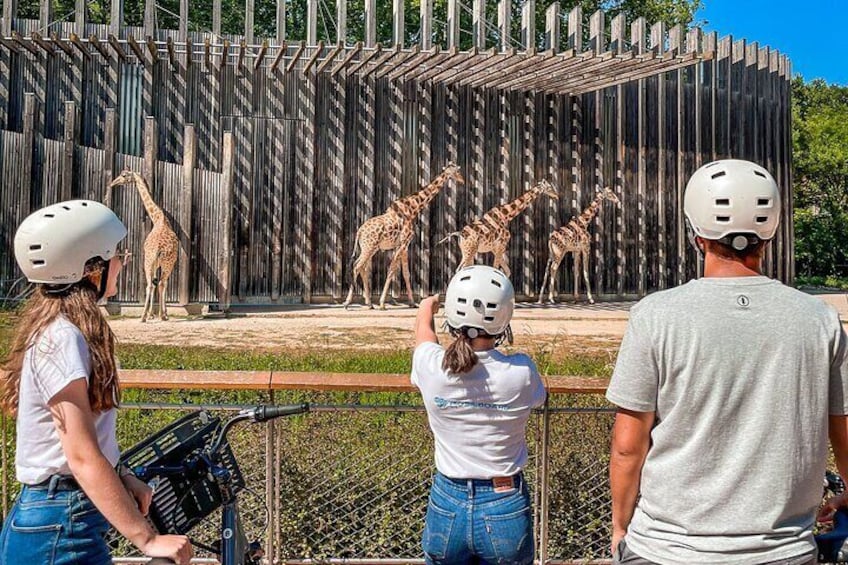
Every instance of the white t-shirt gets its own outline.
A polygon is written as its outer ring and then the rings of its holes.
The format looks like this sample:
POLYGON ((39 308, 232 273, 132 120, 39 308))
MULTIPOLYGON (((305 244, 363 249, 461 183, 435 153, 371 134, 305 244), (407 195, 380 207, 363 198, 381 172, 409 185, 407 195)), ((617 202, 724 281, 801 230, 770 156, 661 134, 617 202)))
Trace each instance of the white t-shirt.
MULTIPOLYGON (((18 481, 25 484, 36 484, 44 481, 54 474, 71 475, 47 402, 76 379, 88 379, 91 369, 89 348, 80 330, 66 319, 60 316, 47 327, 26 352, 21 375, 16 434, 17 438, 16 471, 18 481)), ((117 464, 120 454, 116 438, 116 410, 112 409, 95 415, 95 429, 100 450, 113 466, 117 464)))
POLYGON ((527 462, 526 425, 532 409, 542 405, 546 397, 546 391, 533 361, 525 354, 506 355, 494 349, 477 353, 479 361, 469 373, 458 375, 448 374, 441 368, 445 350, 440 344, 428 342, 417 346, 413 356, 412 383, 420 389, 428 415, 429 423, 435 438, 435 460, 438 471, 451 478, 472 479, 486 479, 513 475, 519 472, 527 462))

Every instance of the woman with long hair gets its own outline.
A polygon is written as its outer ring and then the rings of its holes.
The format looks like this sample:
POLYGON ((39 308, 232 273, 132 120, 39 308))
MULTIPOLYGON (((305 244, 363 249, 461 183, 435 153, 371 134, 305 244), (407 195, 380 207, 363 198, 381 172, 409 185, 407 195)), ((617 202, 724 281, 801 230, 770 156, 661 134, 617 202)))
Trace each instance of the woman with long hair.
POLYGON ((110 523, 147 556, 168 558, 181 565, 189 563, 192 551, 186 536, 158 535, 145 519, 152 497, 151 489, 125 469, 118 469, 119 450, 116 439, 116 411, 120 398, 114 353, 115 337, 97 304, 117 293, 117 282, 123 263, 116 249, 128 230, 110 209, 95 201, 75 200, 47 206, 27 217, 17 229, 14 244, 16 260, 27 279, 36 287, 23 308, 14 335, 11 350, 0 373, 0 408, 16 418, 16 475, 23 488, 5 521, 0 538, 0 563, 7 565, 106 565, 112 563, 105 537, 110 523))
POLYGON ((511 341, 510 323, 514 307, 514 289, 508 278, 500 270, 478 265, 459 270, 451 281, 445 297, 446 325, 455 341, 446 349, 440 345, 435 330, 434 317, 439 308, 438 295, 422 300, 416 320, 416 347, 413 357, 412 381, 421 391, 435 441, 435 461, 437 470, 431 488, 422 541, 427 564, 457 565, 474 563, 526 565, 533 562, 534 552, 530 498, 522 470, 527 461, 526 426, 532 409, 542 405, 546 398, 545 388, 532 360, 525 353, 508 355, 496 349, 503 341, 511 341))

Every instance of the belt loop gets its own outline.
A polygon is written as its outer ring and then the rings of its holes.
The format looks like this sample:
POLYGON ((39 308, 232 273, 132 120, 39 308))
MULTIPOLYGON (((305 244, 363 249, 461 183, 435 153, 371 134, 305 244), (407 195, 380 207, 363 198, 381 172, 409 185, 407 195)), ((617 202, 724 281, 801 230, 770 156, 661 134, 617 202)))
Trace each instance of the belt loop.
POLYGON ((475 494, 474 481, 473 479, 468 479, 467 482, 467 489, 469 497, 469 498, 473 499, 475 494))
POLYGON ((51 499, 54 497, 59 481, 61 477, 57 474, 55 474, 50 477, 47 493, 47 497, 51 499))

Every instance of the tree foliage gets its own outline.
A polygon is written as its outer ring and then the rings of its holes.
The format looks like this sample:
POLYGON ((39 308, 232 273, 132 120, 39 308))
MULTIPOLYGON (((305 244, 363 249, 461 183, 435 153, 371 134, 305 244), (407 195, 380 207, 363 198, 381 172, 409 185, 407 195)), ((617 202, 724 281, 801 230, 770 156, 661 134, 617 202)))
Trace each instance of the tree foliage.
MULTIPOLYGON (((625 13, 630 21, 643 16, 650 23, 663 22, 668 26, 679 24, 686 26, 693 22, 695 14, 702 4, 702 0, 560 0, 560 11, 563 18, 578 4, 582 7, 585 18, 598 9, 605 10, 610 19, 620 13, 625 13)), ((294 40, 305 39, 307 0, 286 0, 286 36, 294 40)), ((255 37, 276 37, 276 0, 255 0, 255 37)), ((244 30, 244 0, 222 0, 222 32, 226 34, 242 34, 244 30)), ((319 0, 318 36, 325 41, 336 42, 336 0, 319 0)), ((347 0, 347 40, 351 43, 363 39, 365 23, 364 12, 364 0, 347 0)), ((189 4, 189 29, 196 31, 212 31, 212 0, 191 0, 189 4)), ((386 44, 392 40, 392 0, 377 0, 377 40, 386 44)), ((419 42, 420 14, 420 0, 405 0, 406 44, 419 42)), ((162 28, 177 29, 180 0, 157 0, 157 25, 162 28)), ((462 48, 469 48, 471 44, 472 15, 471 11, 473 0, 460 0, 460 39, 462 48)), ((434 0, 434 42, 444 43, 447 18, 447 0, 434 0)), ((89 20, 96 23, 109 23, 111 0, 88 0, 89 20)), ((139 27, 143 22, 144 0, 124 0, 125 23, 139 27)), ((498 0, 486 0, 489 45, 496 45, 499 41, 497 29, 498 0)), ((536 0, 536 38, 538 47, 544 47, 545 12, 549 6, 548 2, 536 0)), ((75 0, 52 0, 54 19, 73 19, 75 0)), ((511 21, 513 44, 520 37, 522 1, 513 0, 511 21)), ((40 0, 19 0, 19 17, 38 18, 40 0)))
POLYGON ((848 87, 830 85, 819 79, 806 84, 798 76, 793 82, 793 127, 796 257, 798 273, 809 276, 848 275, 848 87))

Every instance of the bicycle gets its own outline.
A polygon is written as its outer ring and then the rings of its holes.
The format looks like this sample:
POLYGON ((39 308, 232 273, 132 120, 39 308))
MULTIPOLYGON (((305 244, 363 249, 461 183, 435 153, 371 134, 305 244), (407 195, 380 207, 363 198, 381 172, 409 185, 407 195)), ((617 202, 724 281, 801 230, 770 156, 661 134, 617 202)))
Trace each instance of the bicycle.
MULTIPOLYGON (((309 404, 280 406, 262 405, 242 411, 222 424, 220 419, 202 410, 185 416, 123 454, 121 460, 141 480, 153 486, 154 492, 150 512, 150 520, 160 533, 185 534, 218 507, 222 508, 220 535, 217 548, 191 540, 193 545, 217 554, 221 565, 258 565, 265 554, 258 541, 249 542, 243 530, 238 510, 238 493, 246 487, 226 435, 234 425, 240 422, 260 423, 281 417, 309 412, 309 404)), ((168 563, 167 560, 156 559, 148 563, 168 563)))

